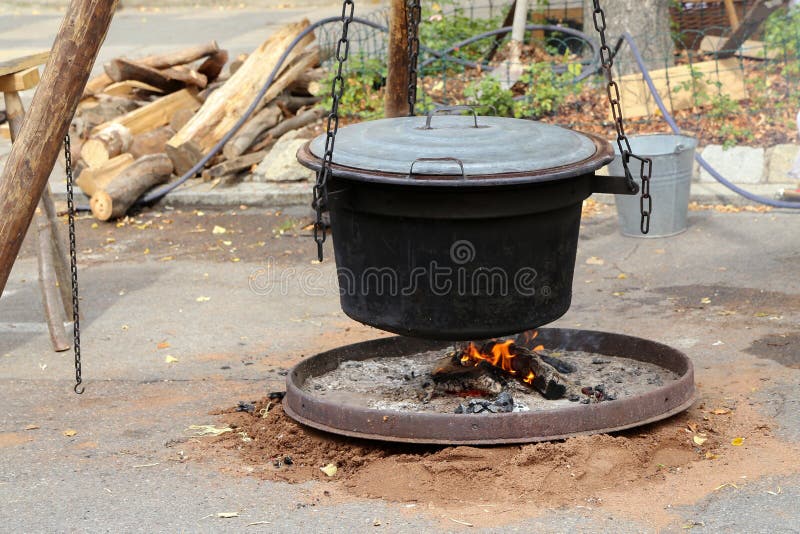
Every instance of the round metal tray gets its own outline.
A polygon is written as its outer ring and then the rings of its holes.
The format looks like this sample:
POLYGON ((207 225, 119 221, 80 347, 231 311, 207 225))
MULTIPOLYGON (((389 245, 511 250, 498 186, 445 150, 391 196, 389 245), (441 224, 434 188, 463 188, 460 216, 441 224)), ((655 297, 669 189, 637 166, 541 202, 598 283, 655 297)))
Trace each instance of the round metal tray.
MULTIPOLYGON (((404 412, 372 409, 330 402, 302 389, 302 385, 307 379, 334 370, 341 362, 363 360, 377 356, 396 357, 445 348, 450 342, 401 337, 386 338, 340 347, 308 358, 294 367, 287 377, 287 392, 283 402, 284 412, 300 423, 321 430, 352 437, 397 442, 452 445, 484 445, 533 442, 562 439, 573 436, 616 431, 651 423, 669 417, 687 409, 694 401, 693 365, 685 354, 667 345, 644 339, 625 335, 592 331, 549 328, 540 328, 534 342, 553 349, 583 351, 613 356, 620 356, 654 364, 678 374, 678 379, 640 395, 588 405, 573 403, 569 406, 547 410, 472 416, 456 414, 404 412)), ((519 335, 517 344, 525 345, 524 336, 519 335)))

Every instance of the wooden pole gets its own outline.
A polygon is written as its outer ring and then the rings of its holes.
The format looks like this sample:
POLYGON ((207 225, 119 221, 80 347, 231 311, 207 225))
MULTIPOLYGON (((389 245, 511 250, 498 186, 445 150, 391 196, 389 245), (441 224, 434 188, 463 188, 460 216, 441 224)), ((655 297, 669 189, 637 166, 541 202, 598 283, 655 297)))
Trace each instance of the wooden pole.
POLYGON ((389 30, 388 57, 388 71, 384 104, 384 113, 387 118, 405 116, 409 115, 408 94, 408 85, 409 81, 408 74, 409 61, 408 52, 408 24, 406 0, 391 0, 389 30))
POLYGON ((4 289, 9 275, 50 174, 101 45, 104 39, 116 8, 117 0, 72 0, 56 38, 39 87, 35 95, 17 141, 13 146, 0 179, 0 295, 4 289))
POLYGON ((735 31, 739 25, 739 21, 737 12, 734 4, 734 0, 724 0, 725 9, 729 18, 730 26, 731 24, 731 30, 735 31))

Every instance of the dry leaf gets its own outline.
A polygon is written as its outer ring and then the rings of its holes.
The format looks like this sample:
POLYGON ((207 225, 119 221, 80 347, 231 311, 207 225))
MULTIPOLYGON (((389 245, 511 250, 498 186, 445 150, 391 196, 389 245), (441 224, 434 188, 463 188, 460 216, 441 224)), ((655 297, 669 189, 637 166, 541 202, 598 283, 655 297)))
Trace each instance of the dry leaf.
POLYGON ((744 439, 741 437, 737 437, 733 439, 732 438, 731 445, 736 446, 742 446, 743 444, 744 439))
POLYGON ((35 430, 41 428, 37 425, 33 424, 30 424, 25 427, 25 430, 35 430))
POLYGON ((708 438, 697 434, 693 436, 693 440, 696 445, 701 446, 706 442, 708 438))
POLYGON ((700 302, 704 304, 709 304, 711 303, 711 299, 707 297, 703 297, 700 302))
POLYGON ((157 348, 158 349, 165 349, 170 347, 170 343, 165 341, 163 342, 158 343, 157 348))
POLYGON ((206 296, 199 296, 201 297, 197 297, 196 300, 198 302, 207 302, 211 300, 211 298, 206 296))
POLYGON ((719 408, 711 411, 712 414, 719 415, 723 415, 728 414, 732 411, 731 410, 726 408, 719 408))
POLYGON ((72 437, 76 435, 77 433, 77 431, 72 429, 69 429, 62 432, 65 437, 72 437))
POLYGON ((216 517, 221 518, 234 518, 239 516, 238 512, 218 512, 220 513, 216 513, 216 517))
POLYGON ((620 273, 617 275, 617 279, 627 279, 628 275, 624 273, 620 273))
POLYGON ((325 466, 319 469, 329 477, 331 477, 335 476, 338 470, 337 466, 332 463, 330 463, 325 466))
POLYGON ((594 257, 596 256, 591 256, 586 260, 586 264, 591 265, 604 265, 604 261, 602 258, 594 257))
POLYGON ((212 425, 192 425, 188 427, 188 430, 193 430, 197 436, 204 436, 209 435, 218 436, 225 433, 234 431, 229 427, 225 427, 219 428, 212 425))
POLYGON ((227 230, 223 227, 221 226, 215 225, 212 230, 212 234, 218 235, 223 234, 225 234, 227 230))
POLYGON ((687 424, 688 428, 694 433, 698 433, 698 430, 697 423, 691 422, 687 424))
POLYGON ((705 453, 705 458, 709 460, 713 460, 718 458, 718 455, 715 454, 709 451, 705 453))
POLYGON ((165 363, 169 364, 176 363, 179 361, 178 359, 170 355, 167 355, 165 358, 165 363))

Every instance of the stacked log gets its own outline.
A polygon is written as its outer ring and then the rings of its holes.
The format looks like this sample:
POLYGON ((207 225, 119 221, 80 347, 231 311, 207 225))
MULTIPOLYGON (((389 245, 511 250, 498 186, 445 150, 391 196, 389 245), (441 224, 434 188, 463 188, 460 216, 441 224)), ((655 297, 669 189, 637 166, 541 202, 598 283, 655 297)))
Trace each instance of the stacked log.
MULTIPOLYGON (((217 145, 252 103, 288 44, 310 23, 304 21, 283 27, 249 55, 241 55, 229 62, 229 54, 214 41, 180 50, 138 58, 115 58, 104 65, 104 73, 89 81, 77 111, 72 130, 79 153, 76 183, 89 198, 93 213, 100 221, 122 217, 139 198, 150 189, 186 173, 217 145)), ((198 175, 210 180, 227 180, 257 165, 280 136, 313 123, 324 114, 317 107, 320 82, 324 75, 314 37, 311 33, 289 55, 269 90, 257 104, 255 112, 198 175)))

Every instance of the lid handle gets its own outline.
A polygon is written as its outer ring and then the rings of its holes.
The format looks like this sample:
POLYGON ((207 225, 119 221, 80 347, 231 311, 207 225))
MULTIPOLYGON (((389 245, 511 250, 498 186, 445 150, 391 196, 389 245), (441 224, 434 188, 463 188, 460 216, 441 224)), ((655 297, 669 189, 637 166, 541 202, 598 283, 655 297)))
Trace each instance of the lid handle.
POLYGON ((423 129, 427 130, 432 129, 431 125, 432 119, 434 115, 440 112, 465 111, 471 111, 474 121, 474 128, 479 128, 480 127, 477 122, 477 114, 473 106, 465 105, 454 105, 452 106, 441 107, 431 110, 427 115, 425 126, 423 129))
POLYGON ((459 166, 461 173, 461 179, 466 180, 465 170, 464 167, 463 162, 459 159, 452 157, 427 157, 423 158, 418 158, 413 161, 410 167, 408 178, 415 178, 414 173, 414 165, 419 162, 451 162, 455 163, 459 166))

